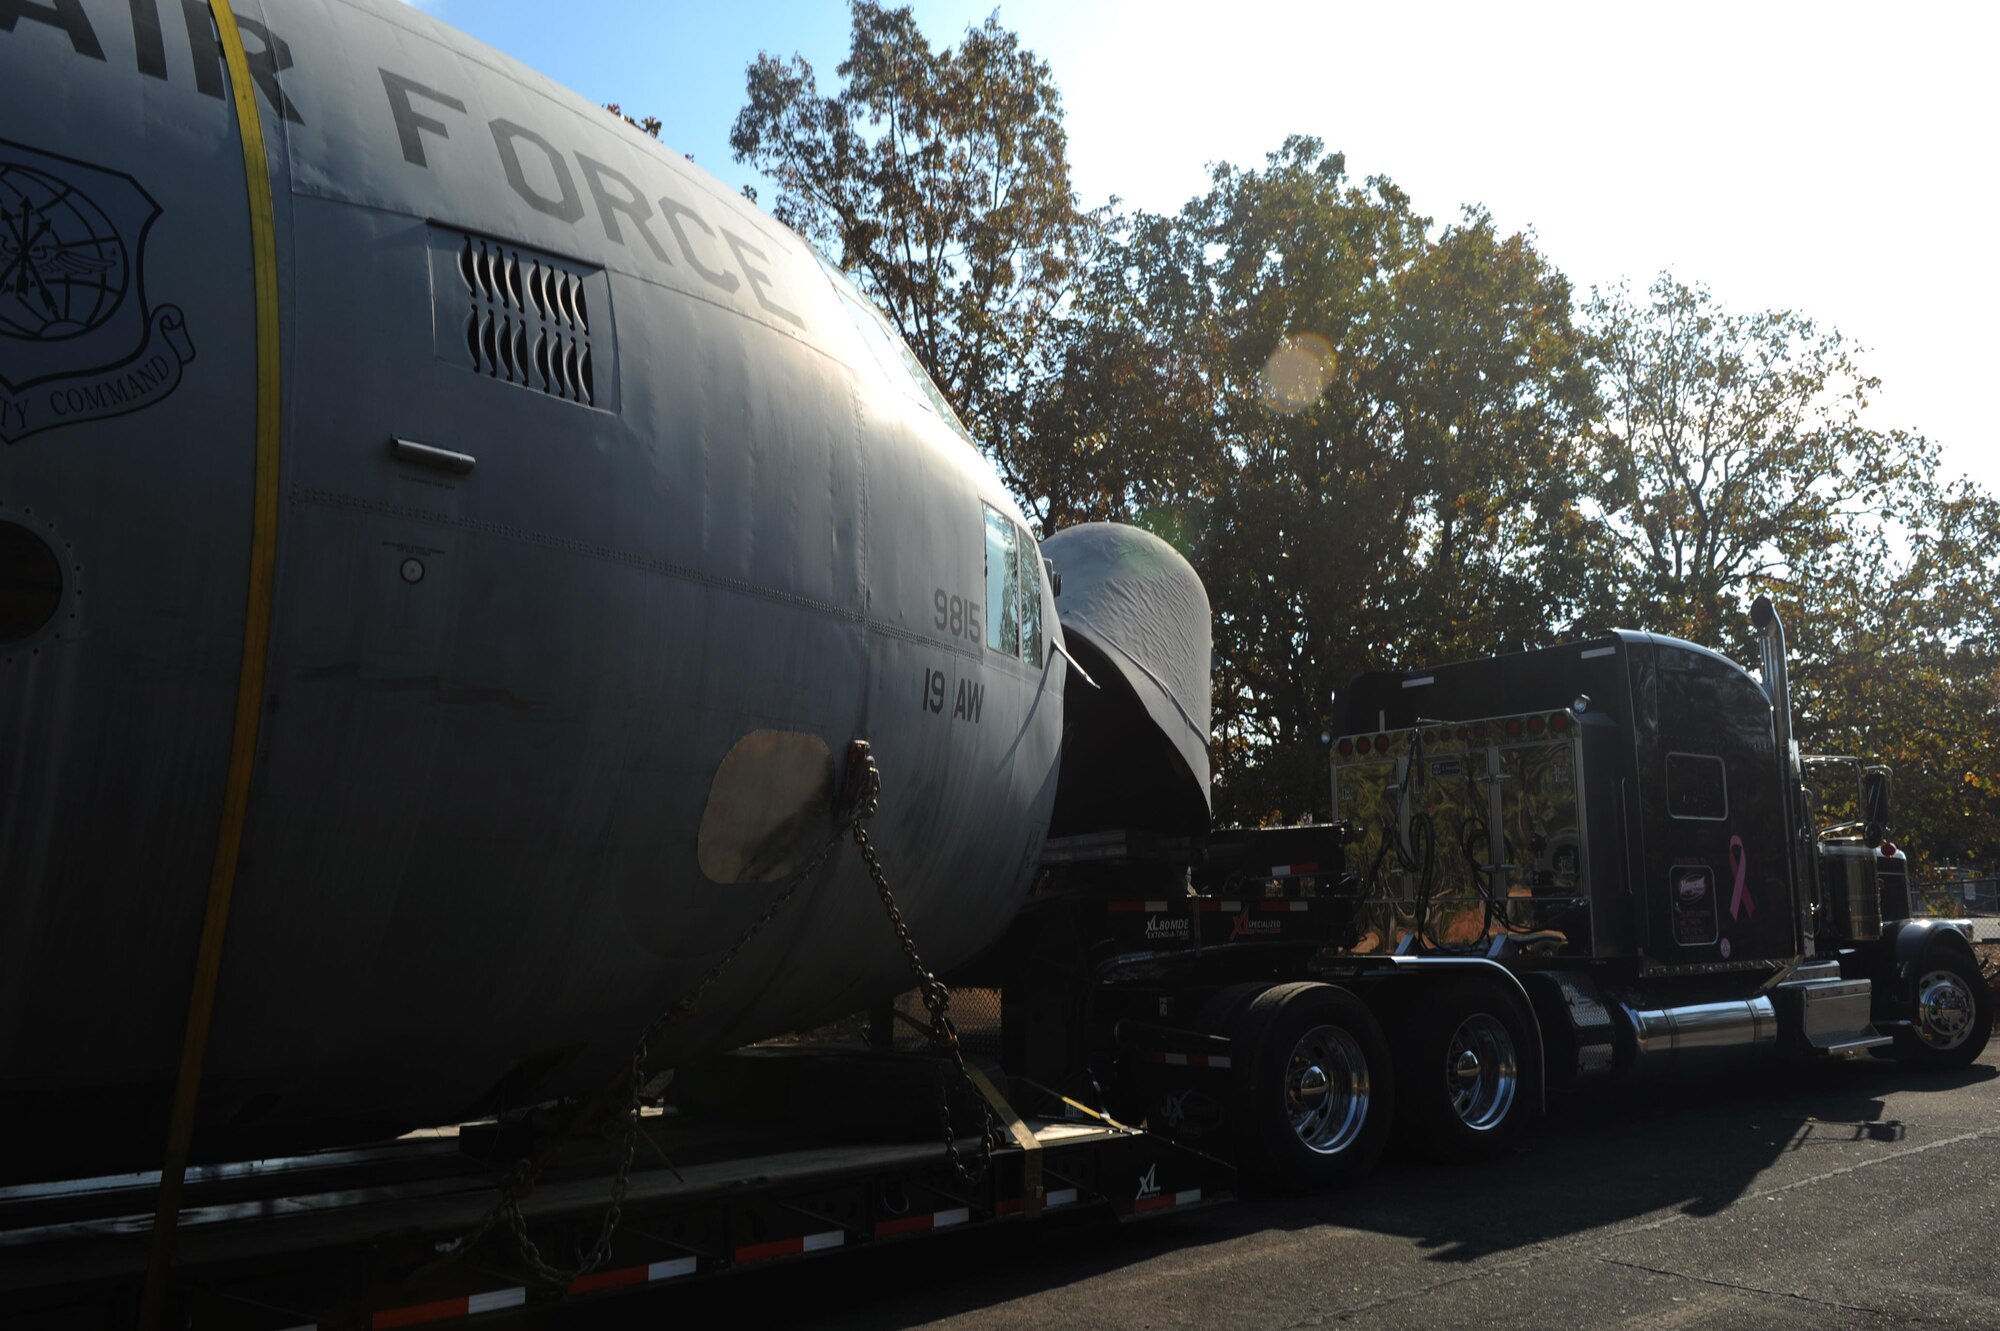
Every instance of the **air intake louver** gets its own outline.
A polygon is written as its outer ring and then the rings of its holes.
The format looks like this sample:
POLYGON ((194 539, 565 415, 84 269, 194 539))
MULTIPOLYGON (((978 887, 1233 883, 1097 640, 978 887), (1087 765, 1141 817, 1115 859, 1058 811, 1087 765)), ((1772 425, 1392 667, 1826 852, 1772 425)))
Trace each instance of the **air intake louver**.
POLYGON ((616 410, 607 384, 602 384, 608 329, 593 331, 593 319, 602 319, 603 270, 482 236, 436 227, 432 228, 433 290, 438 303, 436 329, 438 353, 479 374, 577 404, 616 410), (456 314, 449 309, 447 293, 454 288, 462 304, 456 314), (446 342, 456 336, 456 353, 446 342))

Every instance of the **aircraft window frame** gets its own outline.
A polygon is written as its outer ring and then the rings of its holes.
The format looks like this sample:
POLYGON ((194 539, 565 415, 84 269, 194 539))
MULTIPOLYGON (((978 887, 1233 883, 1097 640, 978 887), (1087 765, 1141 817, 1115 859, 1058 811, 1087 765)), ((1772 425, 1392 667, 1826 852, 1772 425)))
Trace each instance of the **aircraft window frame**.
POLYGON ((1032 667, 1041 667, 1044 659, 1043 643, 1044 639, 1041 566, 1042 559, 1038 545, 1027 530, 1016 525, 1019 605, 1016 618, 1019 630, 1019 659, 1032 667))
POLYGON ((1718 755, 1677 751, 1670 751, 1664 755, 1664 778, 1665 804, 1670 818, 1683 821, 1728 821, 1727 763, 1718 755), (1683 803, 1690 799, 1698 800, 1711 794, 1720 794, 1719 806, 1712 804, 1705 807, 1719 807, 1719 812, 1683 812, 1677 806, 1674 776, 1677 759, 1692 760, 1698 763, 1714 765, 1715 779, 1713 783, 1703 782, 1705 789, 1689 791, 1685 778, 1689 770, 1686 763, 1681 764, 1684 777, 1682 789, 1683 803))
POLYGON ((878 367, 910 398, 944 422, 968 444, 978 447, 953 407, 933 381, 920 360, 883 313, 854 286, 850 279, 815 247, 808 246, 834 288, 844 310, 878 367))
POLYGON ((1018 657, 1020 650, 1018 607, 1021 577, 1019 569, 1019 528, 993 505, 982 502, 983 571, 986 599, 986 626, 985 645, 990 650, 1018 657), (1004 559, 1004 566, 997 574, 994 566, 997 553, 1004 559), (1000 604, 995 607, 996 591, 1000 604))

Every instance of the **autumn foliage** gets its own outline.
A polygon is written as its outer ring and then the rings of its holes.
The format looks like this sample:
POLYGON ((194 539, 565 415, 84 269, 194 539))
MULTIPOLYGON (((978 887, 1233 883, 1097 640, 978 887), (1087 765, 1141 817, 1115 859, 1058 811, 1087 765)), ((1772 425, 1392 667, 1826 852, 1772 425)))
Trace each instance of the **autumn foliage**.
POLYGON ((2000 862, 2000 503, 1971 482, 1941 478, 1934 444, 1873 422, 1863 355, 1838 333, 1794 312, 1733 312, 1704 287, 1664 274, 1647 289, 1577 292, 1528 234, 1505 234, 1476 206, 1439 222, 1386 177, 1350 178, 1342 155, 1307 137, 1291 137, 1258 166, 1214 165, 1208 189, 1171 215, 1081 209, 1069 182, 1060 98, 1048 68, 992 17, 950 48, 932 47, 907 10, 854 0, 852 48, 830 93, 804 58, 758 57, 731 143, 778 186, 771 206, 878 300, 1044 531, 1099 517, 1141 523, 1179 546, 1201 572, 1215 608, 1215 803, 1221 817, 1253 822, 1328 815, 1323 742, 1333 691, 1359 670, 1519 649, 1618 626, 1669 632, 1752 661, 1747 605, 1768 592, 1791 624, 1800 737, 1809 749, 1885 760, 1897 768, 1897 835, 1922 861, 2000 862))

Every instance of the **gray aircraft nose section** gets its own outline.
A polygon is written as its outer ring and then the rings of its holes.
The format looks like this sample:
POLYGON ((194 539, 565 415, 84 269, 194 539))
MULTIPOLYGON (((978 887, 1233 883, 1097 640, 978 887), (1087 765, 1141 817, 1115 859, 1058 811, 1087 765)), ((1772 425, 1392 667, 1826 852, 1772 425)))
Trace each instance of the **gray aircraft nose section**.
POLYGON ((1110 523, 1090 523, 1057 532, 1043 543, 1043 552, 1062 577, 1062 591, 1056 605, 1067 642, 1089 655, 1079 658, 1097 676, 1097 657, 1115 673, 1115 680, 1097 680, 1104 689, 1129 690, 1184 769, 1178 773, 1205 812, 1209 809, 1209 760, 1211 627, 1210 604, 1198 574, 1171 545, 1142 529, 1110 523))

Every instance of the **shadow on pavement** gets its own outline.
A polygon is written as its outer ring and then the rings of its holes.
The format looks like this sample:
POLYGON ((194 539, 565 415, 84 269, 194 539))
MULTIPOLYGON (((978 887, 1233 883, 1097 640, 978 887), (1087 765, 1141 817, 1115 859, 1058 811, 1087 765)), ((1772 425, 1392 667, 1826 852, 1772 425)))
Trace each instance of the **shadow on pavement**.
POLYGON ((1848 1065, 1769 1068, 1559 1100, 1544 1123, 1511 1158, 1460 1170, 1416 1165, 1382 1174, 1330 1206, 1315 1198, 1313 1212, 1343 1226, 1407 1236, 1440 1261, 1469 1261, 1668 1210, 1697 1217, 1728 1209, 1781 1154, 1827 1152, 1829 1168, 1838 1168, 1832 1148, 1861 1141, 1898 1142, 1906 1135, 1902 1120, 1884 1117, 1884 1093, 1954 1089, 2000 1077, 1994 1068, 1982 1066, 1924 1078, 1880 1062, 1848 1065))
POLYGON ((1191 1254, 1254 1234, 1331 1226, 1405 1237, 1436 1262, 1465 1263, 1666 1211, 1705 1217, 1729 1208, 1782 1154, 1825 1152, 1828 1169, 1844 1168, 1843 1145, 1904 1140, 1905 1123, 1885 1116, 1884 1094, 1954 1089, 2000 1078, 2000 1071, 1983 1064, 1952 1074, 1919 1076, 1882 1062, 1849 1065, 1763 1068, 1605 1094, 1564 1096, 1523 1145, 1507 1158, 1455 1169, 1391 1160, 1367 1183, 1338 1193, 1307 1197, 1250 1193, 1231 1206, 1124 1227, 1085 1216, 1046 1221, 1037 1227, 933 1237, 925 1242, 859 1251, 667 1292, 640 1313, 630 1300, 574 1308, 556 1325, 582 1327, 807 1319, 818 1326, 903 1324, 974 1312, 1176 1253, 1191 1254))

